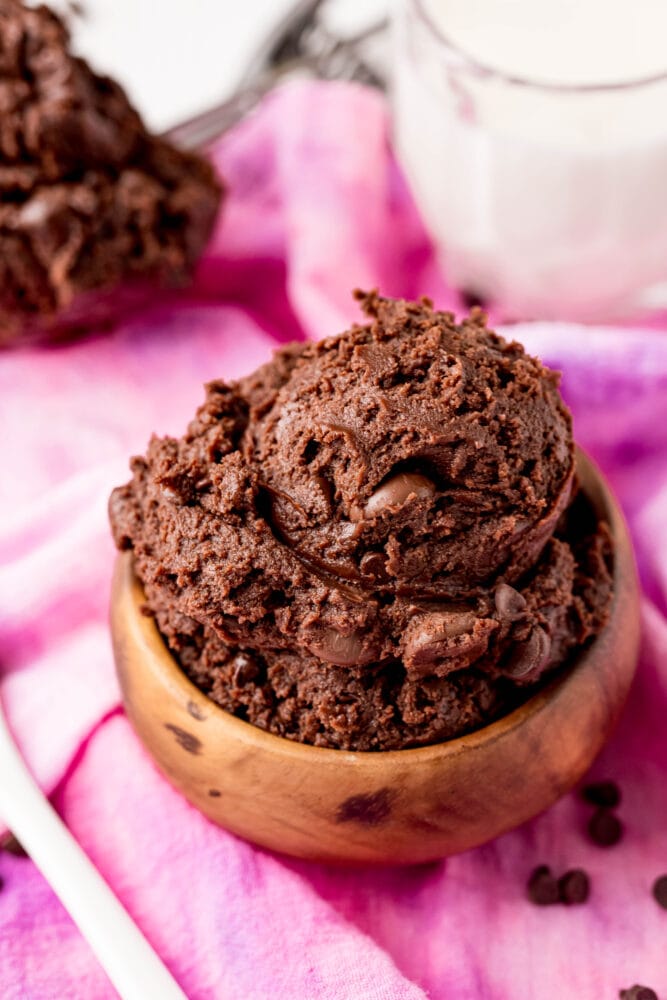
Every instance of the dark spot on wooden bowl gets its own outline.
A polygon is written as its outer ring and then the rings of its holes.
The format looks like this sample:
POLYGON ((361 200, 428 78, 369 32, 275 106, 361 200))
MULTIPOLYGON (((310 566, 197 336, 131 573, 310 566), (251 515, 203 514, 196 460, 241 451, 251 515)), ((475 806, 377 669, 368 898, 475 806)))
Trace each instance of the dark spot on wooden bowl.
POLYGON ((185 750, 189 753, 196 755, 200 753, 202 748, 201 741, 192 734, 173 724, 169 723, 165 723, 165 728, 174 734, 177 743, 185 750))
POLYGON ((391 804, 392 793, 388 788, 384 788, 372 794, 352 796, 341 803, 337 812, 336 819, 337 823, 354 822, 369 826, 375 826, 380 824, 388 818, 391 812, 391 804))
POLYGON ((215 789, 210 789, 208 793, 210 797, 216 798, 221 796, 221 792, 219 790, 215 789))
POLYGON ((186 707, 189 714, 195 719, 199 721, 203 721, 206 719, 206 715, 204 711, 193 701, 189 700, 186 707))

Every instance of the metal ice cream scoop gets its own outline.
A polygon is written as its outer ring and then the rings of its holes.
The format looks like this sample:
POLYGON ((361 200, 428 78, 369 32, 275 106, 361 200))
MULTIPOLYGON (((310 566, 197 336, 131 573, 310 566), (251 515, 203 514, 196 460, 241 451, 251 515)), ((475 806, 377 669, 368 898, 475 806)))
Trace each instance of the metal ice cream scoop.
POLYGON ((11 737, 0 706, 0 821, 11 829, 54 890, 90 945, 116 990, 124 1000, 186 1000, 184 994, 100 874, 73 837, 35 782, 11 737))
POLYGON ((326 18, 328 6, 326 0, 300 0, 286 19, 270 36, 251 61, 234 95, 219 105, 170 129, 167 134, 170 140, 185 148, 201 148, 237 123, 271 90, 279 83, 296 76, 323 79, 352 80, 381 88, 385 86, 382 52, 387 26, 387 18, 383 13, 384 4, 380 4, 371 22, 358 24, 353 32, 343 35, 326 18))

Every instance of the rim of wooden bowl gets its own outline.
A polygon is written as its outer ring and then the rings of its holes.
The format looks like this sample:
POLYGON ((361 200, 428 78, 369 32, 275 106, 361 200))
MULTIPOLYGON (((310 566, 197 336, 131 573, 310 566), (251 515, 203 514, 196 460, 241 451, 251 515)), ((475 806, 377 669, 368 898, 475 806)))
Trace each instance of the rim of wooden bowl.
MULTIPOLYGON (((118 557, 114 576, 112 606, 112 619, 121 613, 121 604, 126 610, 132 608, 135 630, 153 666, 158 665, 169 688, 179 702, 186 705, 195 718, 203 712, 215 718, 220 732, 224 730, 238 742, 253 745, 282 758, 303 759, 305 754, 311 759, 331 763, 354 759, 355 765, 371 771, 377 767, 386 768, 391 762, 420 764, 483 747, 487 749, 523 724, 528 716, 536 716, 558 698, 579 671, 584 670, 592 645, 585 648, 555 677, 515 709, 487 725, 455 738, 424 746, 382 751, 355 751, 313 746, 270 733, 234 716, 203 693, 186 675, 167 646, 153 618, 142 613, 145 596, 140 582, 134 573, 132 552, 125 552, 118 557)), ((599 642, 619 609, 620 578, 629 572, 636 579, 634 557, 624 518, 617 501, 599 469, 583 450, 578 447, 576 458, 577 476, 582 490, 592 504, 597 514, 608 522, 614 547, 613 581, 614 585, 610 621, 593 643, 599 642)))

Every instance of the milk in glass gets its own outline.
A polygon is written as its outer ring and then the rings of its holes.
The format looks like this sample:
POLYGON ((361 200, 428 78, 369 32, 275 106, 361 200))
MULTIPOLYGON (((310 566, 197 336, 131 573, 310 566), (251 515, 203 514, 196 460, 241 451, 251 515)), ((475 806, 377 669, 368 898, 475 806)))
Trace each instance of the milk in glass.
POLYGON ((450 283, 496 303, 512 315, 596 319, 626 314, 661 300, 667 278, 667 0, 401 0, 394 24, 394 136, 398 153, 424 219, 438 247, 450 283))

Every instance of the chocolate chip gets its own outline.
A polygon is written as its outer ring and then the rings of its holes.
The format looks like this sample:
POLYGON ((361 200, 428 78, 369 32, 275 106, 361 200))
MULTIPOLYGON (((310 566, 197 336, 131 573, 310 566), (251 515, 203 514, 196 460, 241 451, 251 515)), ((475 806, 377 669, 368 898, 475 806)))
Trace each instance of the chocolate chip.
POLYGON ((265 486, 265 495, 268 496, 271 522, 275 529, 288 540, 291 540, 294 531, 304 527, 307 523, 305 511, 298 501, 286 493, 273 487, 265 486))
POLYGON ((260 670, 259 666, 253 658, 244 653, 239 652, 234 657, 232 661, 233 671, 233 682, 235 686, 240 687, 254 680, 259 676, 260 670))
POLYGON ((161 494, 164 499, 170 503, 179 504, 182 502, 182 497, 180 493, 171 487, 163 486, 161 490, 161 494))
POLYGON ((168 502, 178 506, 182 505, 186 505, 192 501, 196 495, 197 491, 196 485, 186 473, 173 472, 161 475, 156 478, 156 483, 161 489, 160 491, 163 498, 168 502))
POLYGON ((620 1000, 658 1000, 658 997, 654 990, 649 987, 639 985, 635 985, 630 988, 620 990, 619 994, 620 1000))
POLYGON ((548 866, 542 865, 533 870, 528 882, 527 889, 528 898, 537 905, 550 905, 560 902, 559 885, 548 866))
POLYGON ((596 845, 607 847, 615 845, 621 839, 623 832, 623 827, 621 821, 611 811, 604 809, 598 809, 593 815, 588 825, 588 831, 591 838, 596 845))
POLYGON ((425 476, 417 473, 399 473, 384 482, 371 496, 366 503, 364 510, 366 516, 375 516, 386 509, 396 508, 403 504, 412 495, 418 498, 431 497, 435 492, 436 488, 434 483, 425 476))
POLYGON ((654 883, 652 891, 654 897, 657 902, 663 909, 667 909, 667 875, 662 875, 654 883))
POLYGON ((361 574, 365 576, 370 576, 382 580, 388 579, 385 566, 385 558, 380 552, 368 552, 361 558, 359 566, 361 574))
POLYGON ((514 621, 521 617, 526 607, 526 600, 520 593, 508 584, 503 582, 495 589, 494 599, 497 612, 501 619, 510 621, 514 621))
POLYGON ((579 904, 583 903, 588 899, 590 890, 590 882, 587 873, 580 869, 575 869, 565 873, 558 881, 558 888, 560 901, 568 905, 579 904))
POLYGON ((89 13, 83 3, 79 2, 79 0, 68 0, 67 6, 69 11, 72 16, 82 19, 86 19, 89 13))
POLYGON ((503 673, 513 679, 523 679, 539 672, 548 661, 551 648, 551 639, 542 627, 536 626, 525 641, 515 645, 503 669, 503 673))
POLYGON ((584 787, 581 794, 584 800, 593 805, 601 808, 612 809, 616 808, 621 802, 621 793, 619 788, 615 782, 611 781, 603 781, 592 783, 584 787))
POLYGON ((468 633, 473 629, 476 619, 475 613, 467 609, 460 609, 434 613, 423 616, 422 623, 422 629, 430 634, 432 638, 456 638, 468 633))
POLYGON ((342 666, 351 666, 369 662, 375 658, 375 651, 364 647, 363 637, 358 631, 345 635, 331 628, 323 633, 307 647, 318 658, 326 662, 342 666))
POLYGON ((16 857, 27 858, 28 854, 17 839, 10 833, 0 844, 0 848, 16 857))
POLYGON ((356 534, 352 535, 352 537, 356 537, 363 530, 363 526, 358 523, 363 520, 364 512, 362 508, 356 504, 352 504, 349 509, 349 518, 351 523, 356 526, 356 534))
POLYGON ((417 616, 412 621, 406 631, 403 652, 404 663, 410 668, 424 666, 443 660, 465 655, 467 659, 476 658, 484 652, 488 643, 488 630, 482 631, 480 635, 473 635, 477 618, 476 614, 469 609, 461 608, 445 611, 439 611, 417 616))
POLYGON ((350 512, 351 521, 343 521, 339 522, 338 529, 339 536, 345 540, 354 540, 359 537, 363 530, 363 526, 361 522, 361 515, 357 518, 356 513, 359 509, 355 507, 350 512))
POLYGON ((463 304, 466 309, 470 310, 476 307, 485 308, 488 303, 488 301, 483 294, 473 289, 462 289, 459 293, 463 304))

